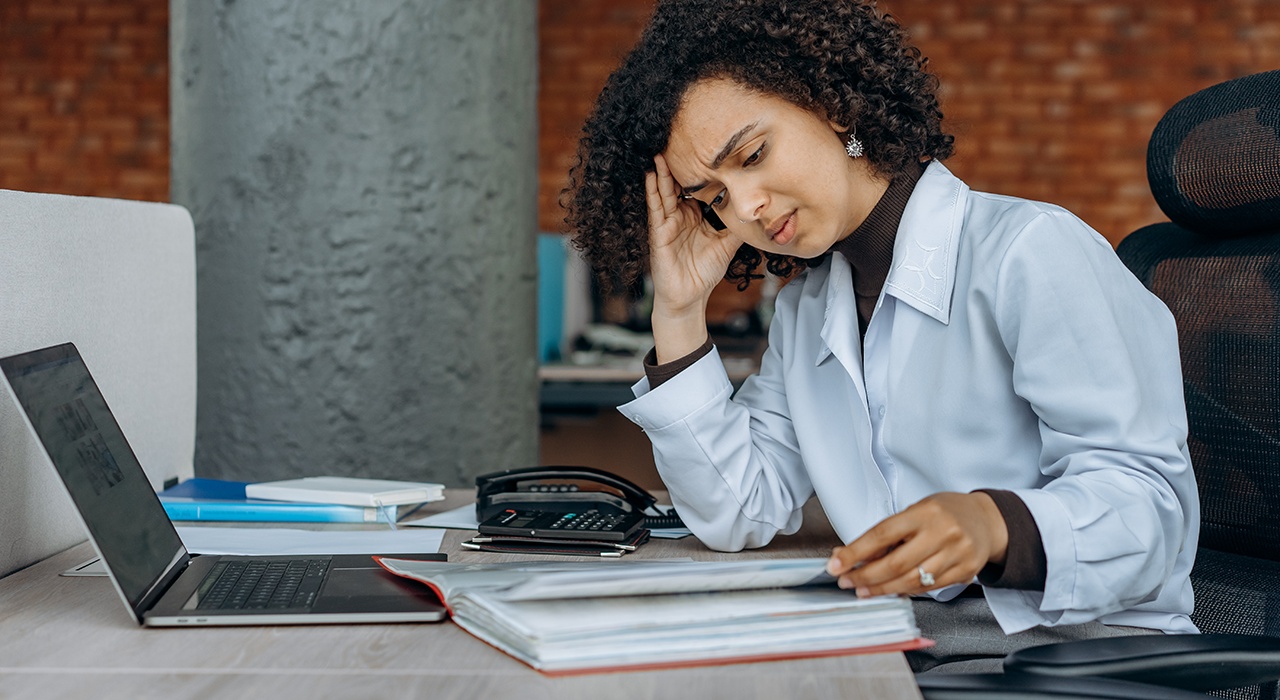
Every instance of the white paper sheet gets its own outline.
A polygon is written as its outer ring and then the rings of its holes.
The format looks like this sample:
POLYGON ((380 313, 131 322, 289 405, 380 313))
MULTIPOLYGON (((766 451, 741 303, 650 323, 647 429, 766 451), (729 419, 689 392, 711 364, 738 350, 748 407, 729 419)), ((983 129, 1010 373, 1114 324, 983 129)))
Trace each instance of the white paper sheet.
POLYGON ((397 524, 403 527, 441 528, 474 530, 479 527, 474 504, 470 504, 456 509, 435 514, 422 518, 410 521, 403 521, 397 524))
POLYGON ((539 560, 493 563, 456 563, 432 562, 441 566, 418 567, 418 562, 388 558, 381 563, 394 573, 431 584, 448 599, 457 592, 468 590, 506 589, 519 584, 538 574, 561 571, 589 571, 605 568, 612 570, 630 570, 660 562, 694 562, 690 559, 639 560, 635 559, 583 559, 572 561, 551 561, 539 560))
POLYGON ((447 601, 454 591, 483 591, 495 600, 516 601, 589 598, 776 588, 835 583, 835 579, 825 571, 826 558, 704 562, 653 560, 630 560, 611 565, 588 562, 548 562, 471 564, 412 561, 389 559, 382 563, 394 573, 429 583, 444 594, 447 601))
MULTIPOLYGON (((478 526, 474 503, 452 510, 436 514, 416 520, 398 523, 400 526, 476 530, 478 526)), ((664 528, 650 530, 650 538, 669 539, 678 539, 691 535, 691 531, 686 528, 664 528)), ((656 506, 665 513, 671 506, 656 506)))
POLYGON ((806 559, 776 559, 745 561, 680 563, 638 561, 636 567, 622 574, 616 569, 602 569, 539 573, 508 589, 493 594, 496 599, 511 601, 594 598, 599 597, 779 588, 834 583, 836 579, 825 571, 826 558, 806 559))
POLYGON ((229 528, 188 526, 175 528, 189 552, 200 554, 240 555, 393 554, 418 553, 435 553, 439 551, 444 533, 438 530, 382 530, 364 531, 342 530, 305 530, 281 528, 229 528))

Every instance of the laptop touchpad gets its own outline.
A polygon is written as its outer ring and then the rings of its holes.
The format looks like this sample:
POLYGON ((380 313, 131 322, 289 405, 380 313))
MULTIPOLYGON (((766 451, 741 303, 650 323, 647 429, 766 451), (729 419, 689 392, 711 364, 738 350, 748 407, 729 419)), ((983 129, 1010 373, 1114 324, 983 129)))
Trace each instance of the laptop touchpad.
POLYGON ((321 594, 312 609, 313 613, 332 612, 383 612, 440 610, 442 606, 432 591, 425 585, 394 575, 375 565, 367 568, 335 568, 331 569, 321 594))

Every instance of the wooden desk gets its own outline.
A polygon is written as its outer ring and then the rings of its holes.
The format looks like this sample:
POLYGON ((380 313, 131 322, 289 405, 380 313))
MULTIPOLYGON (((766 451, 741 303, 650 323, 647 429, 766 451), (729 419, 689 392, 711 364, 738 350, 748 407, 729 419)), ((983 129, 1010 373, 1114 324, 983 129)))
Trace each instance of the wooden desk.
MULTIPOLYGON (((133 622, 106 578, 59 578, 58 573, 92 557, 91 545, 84 543, 0 580, 0 697, 125 699, 160 698, 320 698, 517 698, 521 700, 732 698, 921 698, 904 659, 896 653, 553 679, 544 677, 450 624, 418 624, 181 629, 142 629, 133 622)), ((701 560, 758 557, 826 556, 835 540, 819 508, 808 508, 804 532, 743 555, 710 552, 693 538, 654 541, 631 556, 658 557, 686 556, 701 560)), ((494 561, 519 557, 458 551, 458 544, 471 533, 448 531, 442 548, 453 561, 494 561)), ((450 490, 447 500, 424 509, 426 515, 462 505, 473 495, 450 490)))

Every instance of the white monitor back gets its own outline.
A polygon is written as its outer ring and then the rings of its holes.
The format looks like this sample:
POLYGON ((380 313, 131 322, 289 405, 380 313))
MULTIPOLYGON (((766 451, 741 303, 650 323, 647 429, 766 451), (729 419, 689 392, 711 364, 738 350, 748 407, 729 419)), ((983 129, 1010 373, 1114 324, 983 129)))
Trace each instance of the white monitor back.
MULTIPOLYGON (((174 205, 0 190, 0 357, 74 341, 155 489, 172 477, 191 478, 195 436, 196 386, 196 284, 194 231, 190 215, 184 208, 174 205)), ((30 433, 8 391, 0 387, 0 577, 86 539, 86 534, 35 436, 30 433)))

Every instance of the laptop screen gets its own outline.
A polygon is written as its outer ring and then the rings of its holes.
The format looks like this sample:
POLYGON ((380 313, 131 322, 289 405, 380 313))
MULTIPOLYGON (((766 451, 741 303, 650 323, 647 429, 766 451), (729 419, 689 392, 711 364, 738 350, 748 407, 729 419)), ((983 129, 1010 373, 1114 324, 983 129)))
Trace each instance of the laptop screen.
POLYGON ((102 557, 131 608, 137 611, 143 598, 185 549, 99 390, 73 344, 67 344, 1 359, 0 367, 67 488, 102 557))

